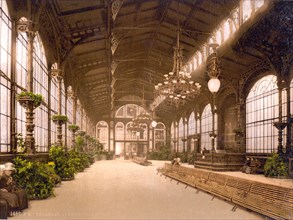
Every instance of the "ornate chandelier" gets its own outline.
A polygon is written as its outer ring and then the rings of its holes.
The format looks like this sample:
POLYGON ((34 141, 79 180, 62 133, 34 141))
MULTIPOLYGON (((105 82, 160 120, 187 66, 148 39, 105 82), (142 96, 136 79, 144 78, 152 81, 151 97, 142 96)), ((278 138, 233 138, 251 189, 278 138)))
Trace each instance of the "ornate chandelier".
POLYGON ((182 49, 179 44, 179 26, 177 32, 177 43, 174 49, 174 57, 173 71, 168 74, 164 75, 165 79, 162 83, 158 83, 155 87, 157 94, 165 97, 173 104, 177 107, 182 104, 184 104, 187 99, 194 98, 200 91, 201 85, 191 80, 191 73, 188 73, 182 70, 182 62, 183 56, 182 49))

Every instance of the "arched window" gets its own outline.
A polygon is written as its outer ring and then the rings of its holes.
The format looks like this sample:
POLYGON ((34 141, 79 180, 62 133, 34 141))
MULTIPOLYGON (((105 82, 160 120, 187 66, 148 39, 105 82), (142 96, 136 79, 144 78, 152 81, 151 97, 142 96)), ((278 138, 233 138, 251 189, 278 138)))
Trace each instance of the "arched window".
POLYGON ((273 126, 273 122, 277 120, 278 116, 278 98, 277 77, 273 75, 269 75, 264 77, 257 81, 251 89, 247 97, 246 104, 246 152, 263 153, 270 153, 277 150, 277 129, 273 126))
POLYGON ((201 118, 201 147, 202 149, 206 148, 207 150, 211 150, 212 148, 211 141, 211 137, 210 139, 209 133, 212 132, 212 115, 211 106, 209 103, 204 109, 201 118))
POLYGON ((115 140, 117 141, 122 140, 124 141, 125 130, 124 129, 124 124, 122 122, 118 122, 115 127, 115 140))
POLYGON ((183 143, 182 139, 184 138, 184 125, 183 120, 185 119, 181 118, 179 122, 178 129, 178 133, 179 141, 178 139, 179 145, 178 144, 179 148, 179 152, 182 152, 183 150, 183 143))
MULTIPOLYGON (((37 93, 42 94, 45 103, 48 103, 48 78, 47 63, 43 46, 42 42, 38 33, 36 33, 36 37, 34 39, 33 65, 33 73, 34 83, 33 81, 34 92, 37 93)), ((37 151, 40 152, 44 152, 48 151, 48 106, 42 105, 35 110, 35 136, 37 151)))
POLYGON ((108 149, 108 126, 107 122, 103 121, 101 121, 97 123, 96 128, 96 136, 100 143, 103 144, 103 148, 104 150, 108 149))
POLYGON ((195 135, 196 133, 196 127, 195 116, 194 112, 192 112, 189 117, 188 124, 188 135, 195 135))
POLYGON ((223 37, 224 39, 223 38, 224 41, 228 39, 230 35, 230 19, 228 19, 224 22, 223 27, 223 37))
POLYGON ((163 123, 159 122, 156 127, 154 131, 155 133, 155 149, 158 149, 159 146, 163 146, 165 143, 165 125, 163 123))
POLYGON ((11 30, 12 26, 10 18, 8 13, 7 4, 5 0, 0 2, 0 44, 0 67, 1 73, 0 80, 0 102, 1 106, 0 113, 0 132, 1 136, 0 143, 0 152, 10 152, 11 148, 10 147, 10 126, 11 122, 10 109, 10 104, 11 84, 9 80, 7 80, 11 78, 11 71, 10 67, 11 57, 11 30))
POLYGON ((243 16, 243 22, 247 20, 251 15, 252 11, 252 0, 242 0, 242 4, 243 16))
POLYGON ((82 109, 81 108, 80 102, 78 99, 77 101, 76 116, 76 124, 80 127, 78 128, 82 129, 81 126, 81 113, 82 109))
POLYGON ((139 135, 140 134, 138 134, 134 131, 133 131, 129 128, 132 126, 132 122, 130 122, 126 124, 126 140, 137 140, 139 135))
POLYGON ((219 30, 217 30, 215 35, 216 39, 216 41, 220 46, 222 43, 222 36, 220 28, 219 30))
POLYGON ((263 6, 264 4, 264 0, 256 0, 258 1, 254 1, 255 6, 255 10, 256 10, 263 6))

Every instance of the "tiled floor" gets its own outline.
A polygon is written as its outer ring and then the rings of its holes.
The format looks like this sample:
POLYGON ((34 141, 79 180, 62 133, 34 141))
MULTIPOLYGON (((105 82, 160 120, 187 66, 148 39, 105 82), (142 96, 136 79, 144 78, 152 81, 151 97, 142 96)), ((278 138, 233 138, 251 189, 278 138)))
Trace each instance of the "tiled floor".
POLYGON ((165 162, 153 161, 152 166, 143 166, 124 160, 116 160, 112 161, 99 161, 94 164, 83 173, 79 173, 73 181, 63 182, 60 186, 55 189, 55 196, 45 200, 34 201, 30 201, 30 207, 19 215, 10 219, 177 219, 239 219, 264 219, 264 217, 255 213, 239 208, 234 212, 231 211, 234 205, 219 199, 214 198, 210 195, 190 187, 187 188, 183 185, 157 174, 156 170, 158 166, 162 166, 165 162))

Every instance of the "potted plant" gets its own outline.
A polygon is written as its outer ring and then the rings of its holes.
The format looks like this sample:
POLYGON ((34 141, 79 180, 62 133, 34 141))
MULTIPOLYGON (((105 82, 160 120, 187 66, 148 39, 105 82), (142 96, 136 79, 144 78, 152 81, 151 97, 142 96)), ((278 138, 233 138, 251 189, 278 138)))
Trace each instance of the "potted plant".
POLYGON ((19 93, 16 97, 22 107, 23 106, 25 108, 29 108, 31 105, 34 108, 36 108, 40 106, 43 100, 43 96, 40 94, 36 94, 31 92, 27 92, 23 91, 24 92, 19 93))
POLYGON ((77 135, 83 136, 87 133, 85 131, 81 130, 77 132, 77 135))
POLYGON ((269 157, 267 158, 264 167, 264 172, 265 176, 270 177, 272 177, 283 178, 288 176, 288 167, 285 161, 279 154, 275 153, 274 153, 269 157))
POLYGON ((61 178, 61 180, 70 180, 74 179, 74 175, 76 171, 72 160, 70 157, 70 155, 65 150, 65 149, 59 146, 52 146, 50 149, 49 154, 49 158, 50 162, 54 162, 54 167, 56 174, 60 176, 61 178))
POLYGON ((73 132, 76 132, 79 128, 79 126, 74 124, 72 124, 68 126, 68 129, 73 132))
POLYGON ((56 124, 60 124, 60 125, 64 124, 68 121, 68 117, 65 115, 59 115, 57 114, 52 116, 52 121, 56 124))

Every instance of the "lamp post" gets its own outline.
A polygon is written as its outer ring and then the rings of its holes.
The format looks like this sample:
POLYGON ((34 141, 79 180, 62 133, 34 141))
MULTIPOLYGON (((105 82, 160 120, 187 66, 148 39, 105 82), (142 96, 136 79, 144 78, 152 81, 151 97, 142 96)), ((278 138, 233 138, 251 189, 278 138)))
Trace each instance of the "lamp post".
POLYGON ((215 103, 216 93, 219 91, 220 87, 220 81, 218 78, 220 71, 219 61, 217 57, 216 49, 218 46, 218 44, 217 43, 214 43, 210 44, 210 46, 213 50, 212 54, 209 56, 208 61, 208 65, 207 69, 210 79, 208 82, 208 88, 212 94, 213 95, 212 112, 212 133, 210 133, 210 135, 212 143, 212 151, 215 151, 215 139, 217 135, 216 136, 215 129, 215 110, 216 112, 215 103))

